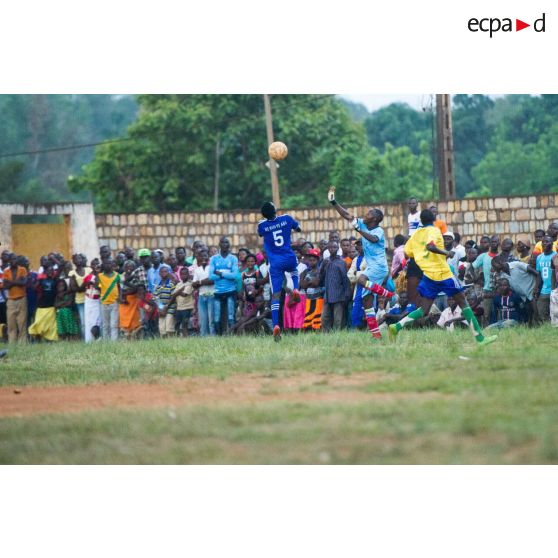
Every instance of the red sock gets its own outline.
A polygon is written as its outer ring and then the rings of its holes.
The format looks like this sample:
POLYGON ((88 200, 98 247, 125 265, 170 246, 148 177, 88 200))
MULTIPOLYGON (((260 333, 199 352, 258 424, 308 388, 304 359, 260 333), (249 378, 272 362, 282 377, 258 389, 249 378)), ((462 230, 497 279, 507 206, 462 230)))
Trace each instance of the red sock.
POLYGON ((393 292, 389 291, 376 283, 372 283, 371 281, 367 281, 363 288, 365 288, 373 293, 384 297, 391 298, 394 294, 393 292))
POLYGON ((366 314, 366 319, 369 330, 374 338, 378 339, 382 338, 377 321, 375 314, 371 313, 367 311, 366 314))

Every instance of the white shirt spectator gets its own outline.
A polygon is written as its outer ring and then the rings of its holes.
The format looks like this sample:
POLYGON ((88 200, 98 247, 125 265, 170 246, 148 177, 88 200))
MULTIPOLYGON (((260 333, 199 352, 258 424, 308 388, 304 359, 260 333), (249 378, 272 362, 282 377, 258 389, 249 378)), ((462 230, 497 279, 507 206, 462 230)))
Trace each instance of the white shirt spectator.
POLYGON ((408 216, 408 230, 409 238, 420 226, 420 211, 417 209, 418 210, 414 213, 409 213, 408 216))
POLYGON ((455 276, 457 276, 461 259, 465 257, 466 253, 465 247, 459 244, 451 250, 455 253, 454 257, 447 260, 449 265, 453 268, 455 276))
MULTIPOLYGON (((196 267, 193 274, 193 282, 199 281, 200 282, 205 279, 209 279, 209 271, 210 267, 208 263, 205 268, 205 269, 201 266, 196 267)), ((199 296, 210 296, 214 294, 215 289, 215 285, 202 285, 199 289, 199 296)))
MULTIPOLYGON (((329 259, 330 257, 330 253, 328 249, 325 249, 323 253, 323 259, 329 259)), ((341 248, 339 248, 337 254, 337 255, 341 257, 343 256, 343 252, 341 248)))
MULTIPOLYGON (((448 306, 440 315, 437 325, 445 329, 445 324, 450 320, 461 317, 462 313, 460 307, 456 306, 454 311, 451 310, 451 307, 448 306)), ((446 328, 450 331, 454 331, 454 322, 446 328)), ((466 320, 462 320, 462 323, 467 324, 466 320)))

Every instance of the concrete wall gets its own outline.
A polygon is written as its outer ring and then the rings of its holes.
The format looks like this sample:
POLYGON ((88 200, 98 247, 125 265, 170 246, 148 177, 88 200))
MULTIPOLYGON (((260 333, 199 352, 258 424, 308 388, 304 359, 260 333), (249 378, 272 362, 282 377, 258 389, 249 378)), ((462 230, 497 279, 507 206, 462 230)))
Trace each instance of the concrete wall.
MULTIPOLYGON (((195 239, 202 239, 209 245, 217 245, 220 237, 224 235, 230 236, 233 248, 246 247, 254 249, 261 245, 255 229, 261 217, 258 210, 238 211, 182 213, 97 214, 96 219, 99 241, 115 250, 130 246, 136 249, 143 247, 168 249, 184 245, 190 247, 195 239)), ((531 236, 536 228, 546 228, 551 221, 558 220, 558 194, 533 196, 465 199, 442 202, 436 202, 441 218, 447 222, 449 227, 463 235, 465 239, 472 238, 476 239, 485 234, 499 234, 503 237, 510 236, 515 242, 519 236, 528 232, 531 236)), ((284 210, 300 221, 303 232, 300 236, 315 242, 327 236, 329 230, 338 229, 343 237, 351 234, 350 224, 339 217, 334 208, 329 207, 284 210)), ((407 232, 407 208, 405 204, 379 204, 385 215, 383 224, 390 247, 395 234, 407 232)), ((368 208, 363 206, 346 206, 349 210, 362 216, 368 208)), ((422 203, 421 207, 427 207, 429 203, 422 203)))
POLYGON ((39 205, 23 204, 0 204, 0 240, 3 248, 11 249, 12 245, 11 235, 12 221, 12 215, 70 215, 71 247, 72 253, 83 253, 90 257, 99 253, 99 246, 93 205, 89 203, 72 203, 70 204, 43 204, 39 205))

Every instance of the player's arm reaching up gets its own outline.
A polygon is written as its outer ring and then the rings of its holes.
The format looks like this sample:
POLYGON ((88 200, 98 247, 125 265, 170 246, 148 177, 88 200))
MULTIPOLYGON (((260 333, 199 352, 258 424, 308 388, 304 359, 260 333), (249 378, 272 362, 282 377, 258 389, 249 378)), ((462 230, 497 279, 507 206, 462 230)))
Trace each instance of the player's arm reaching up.
POLYGON ((352 227, 360 234, 369 241, 375 243, 379 240, 377 236, 371 234, 365 230, 362 230, 359 223, 358 218, 350 213, 349 211, 339 204, 335 198, 335 186, 330 186, 328 193, 328 200, 330 203, 344 219, 351 222, 352 227))

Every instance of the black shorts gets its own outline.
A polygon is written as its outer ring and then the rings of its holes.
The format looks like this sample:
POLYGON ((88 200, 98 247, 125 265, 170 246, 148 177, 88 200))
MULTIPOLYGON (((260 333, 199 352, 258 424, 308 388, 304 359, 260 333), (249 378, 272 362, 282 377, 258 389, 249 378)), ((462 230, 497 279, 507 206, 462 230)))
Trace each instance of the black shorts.
POLYGON ((414 259, 410 258, 407 262, 407 269, 406 274, 407 278, 414 277, 420 279, 423 277, 423 273, 419 266, 416 263, 414 259))
POLYGON ((188 324, 193 310, 189 309, 187 310, 177 310, 175 313, 175 331, 178 332, 188 328, 188 324))

